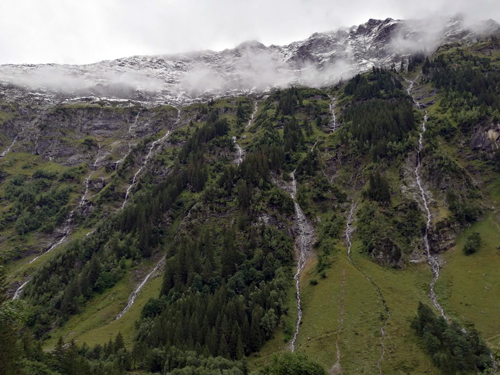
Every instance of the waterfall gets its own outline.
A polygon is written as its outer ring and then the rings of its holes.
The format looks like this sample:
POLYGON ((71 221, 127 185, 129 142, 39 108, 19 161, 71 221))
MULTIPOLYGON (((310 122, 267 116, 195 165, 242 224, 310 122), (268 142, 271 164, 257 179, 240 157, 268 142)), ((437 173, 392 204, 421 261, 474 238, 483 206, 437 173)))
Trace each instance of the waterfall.
POLYGON ((157 145, 162 143, 167 139, 170 134, 170 131, 166 131, 168 132, 161 138, 157 140, 152 143, 149 149, 149 151, 144 160, 142 165, 141 166, 136 172, 133 177, 131 184, 127 187, 125 198, 122 204, 121 208, 123 209, 125 206, 128 200, 131 191, 136 182, 139 175, 144 169, 147 165, 149 161, 153 154, 153 152, 157 145))
POLYGON ((17 134, 14 138, 11 144, 1 153, 0 152, 0 157, 5 157, 10 151, 17 141, 20 134, 22 134, 24 132, 24 128, 23 128, 20 133, 17 134))
POLYGON ((257 99, 254 103, 254 108, 250 118, 246 126, 245 125, 245 130, 249 128, 253 123, 256 115, 258 111, 258 103, 257 99))
POLYGON ((300 277, 303 269, 306 263, 306 257, 311 245, 314 230, 311 224, 307 220, 300 206, 296 201, 297 186, 295 176, 295 170, 291 174, 292 181, 291 184, 291 191, 290 195, 294 202, 296 220, 299 230, 299 235, 296 242, 297 264, 296 272, 294 276, 296 292, 298 315, 294 333, 290 345, 292 353, 295 349, 295 345, 299 332, 302 319, 302 308, 300 290, 300 277))
POLYGON ((133 122, 130 124, 128 129, 127 138, 129 138, 128 143, 128 150, 126 154, 120 159, 114 163, 115 165, 115 169, 117 169, 120 163, 121 164, 131 152, 131 148, 132 148, 130 139, 133 138, 132 130, 134 129, 137 123, 140 114, 142 110, 142 107, 138 112, 133 122))
POLYGON ((121 318, 132 306, 134 304, 135 300, 138 295, 140 291, 151 277, 159 268, 161 264, 165 261, 166 257, 167 256, 163 256, 150 273, 149 272, 143 280, 132 293, 129 298, 126 307, 116 316, 115 320, 117 320, 121 318))
POLYGON ((335 112, 336 98, 335 98, 331 96, 330 99, 329 107, 332 117, 332 122, 331 131, 332 133, 336 131, 337 130, 339 126, 338 126, 336 114, 335 112))
POLYGON ((25 287, 29 282, 31 279, 32 278, 28 278, 25 282, 20 285, 20 287, 18 287, 13 297, 13 300, 18 300, 20 297, 22 292, 25 287))
POLYGON ((239 165, 242 163, 243 159, 244 152, 242 148, 237 142, 237 140, 236 136, 232 136, 233 142, 237 150, 237 155, 236 164, 239 165))
MULTIPOLYGON (((426 131, 426 126, 428 119, 427 110, 424 113, 424 118, 420 128, 417 155, 417 164, 414 172, 416 177, 416 183, 420 193, 426 216, 426 228, 423 236, 423 240, 427 261, 431 269, 433 276, 430 285, 429 296, 434 307, 440 312, 441 316, 447 320, 449 320, 442 307, 438 302, 434 287, 440 275, 440 265, 436 256, 432 256, 428 236, 431 225, 432 216, 427 197, 420 175, 423 145, 423 136, 426 131)), ((411 93, 414 85, 414 81, 410 81, 410 84, 407 90, 408 95, 412 95, 411 93)), ((420 103, 413 98, 416 107, 420 110, 421 106, 420 103)))
MULTIPOLYGON (((66 220, 62 231, 62 235, 60 239, 54 243, 44 252, 38 255, 29 262, 29 264, 32 264, 42 256, 52 251, 56 248, 60 246, 66 240, 70 233, 73 219, 76 208, 71 210, 66 220)), ((102 159, 99 155, 101 148, 99 145, 99 149, 94 162, 91 173, 87 176, 84 182, 85 190, 79 202, 79 208, 83 207, 85 203, 85 198, 88 193, 89 187, 89 182, 91 177, 95 171, 97 167, 98 162, 102 159)), ((22 291, 32 277, 30 277, 17 289, 14 295, 13 299, 19 299, 22 291)))

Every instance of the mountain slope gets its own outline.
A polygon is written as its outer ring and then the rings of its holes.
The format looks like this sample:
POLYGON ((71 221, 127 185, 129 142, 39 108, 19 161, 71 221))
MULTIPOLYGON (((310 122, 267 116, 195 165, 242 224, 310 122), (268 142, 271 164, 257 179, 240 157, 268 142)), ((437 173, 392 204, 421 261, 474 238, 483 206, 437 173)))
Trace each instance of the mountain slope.
MULTIPOLYGON (((246 373, 247 364, 257 372, 273 361, 272 355, 292 349, 304 352, 332 373, 444 373, 462 370, 468 374, 494 367, 498 348, 498 301, 493 294, 499 283, 498 263, 499 141, 500 45, 495 37, 473 43, 456 27, 447 36, 462 39, 460 44, 443 45, 431 56, 417 54, 394 61, 401 70, 376 68, 335 85, 320 88, 298 87, 271 91, 264 97, 240 96, 175 107, 130 101, 102 100, 30 104, 15 97, 4 98, 0 120, 11 138, 0 161, 1 239, 10 297, 16 296, 26 304, 26 333, 19 345, 26 368, 43 367, 59 373, 122 373, 133 370, 167 373, 208 372, 246 373), (462 246, 476 230, 483 242, 475 254, 464 255, 462 246), (29 338, 31 334, 55 354, 41 353, 29 338), (437 318, 439 305, 452 324, 437 318), (76 341, 65 349, 59 338, 76 341), (424 325, 433 335, 422 336, 424 325)), ((293 50, 302 56, 294 64, 324 63, 338 33, 316 35, 293 50)), ((378 30, 378 36, 402 25, 393 20, 373 21, 349 31, 348 35, 364 35, 368 46, 378 42, 368 30, 378 30)), ((386 38, 371 52, 386 55, 386 38)), ((239 48, 248 50, 266 48, 252 42, 239 48)), ((16 301, 1 304, 14 310, 20 308, 16 301)))

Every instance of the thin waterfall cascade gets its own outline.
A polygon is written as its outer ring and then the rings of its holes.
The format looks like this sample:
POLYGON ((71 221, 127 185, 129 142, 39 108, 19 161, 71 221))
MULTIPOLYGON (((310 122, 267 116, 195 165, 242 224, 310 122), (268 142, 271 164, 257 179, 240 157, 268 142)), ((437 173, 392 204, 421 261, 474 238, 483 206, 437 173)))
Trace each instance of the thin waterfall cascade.
POLYGON ((96 171, 98 166, 98 163, 108 155, 100 156, 101 150, 101 145, 99 145, 99 148, 94 163, 93 163, 91 171, 87 177, 85 178, 84 183, 85 188, 84 193, 81 197, 80 201, 79 206, 81 209, 86 203, 86 197, 87 197, 90 185, 90 181, 92 177, 96 171))
POLYGON ((351 264, 353 263, 351 257, 352 239, 352 235, 354 231, 353 227, 352 226, 352 222, 354 218, 355 206, 355 204, 354 199, 351 203, 349 214, 347 220, 345 232, 345 239, 347 246, 347 257, 351 264))
POLYGON ((246 126, 245 125, 245 129, 248 129, 253 123, 257 114, 258 110, 258 101, 256 100, 255 99, 253 111, 249 120, 246 126))
POLYGON ((33 126, 39 121, 41 117, 45 112, 43 110, 42 114, 38 115, 35 120, 31 123, 31 126, 29 125, 21 128, 21 131, 17 134, 16 135, 10 145, 1 153, 0 154, 0 158, 4 157, 11 151, 12 147, 16 144, 18 140, 20 135, 21 135, 29 128, 33 126))
POLYGON ((10 151, 17 141, 19 137, 24 131, 24 129, 22 129, 21 132, 16 135, 13 140, 11 144, 1 153, 0 152, 0 157, 5 157, 10 151))
POLYGON ((300 329, 300 325, 302 321, 302 317, 303 313, 302 308, 302 304, 300 290, 300 277, 306 263, 307 255, 310 250, 314 233, 314 229, 305 216, 300 206, 295 199, 297 191, 297 186, 295 176, 295 170, 291 174, 292 181, 291 184, 291 192, 290 194, 294 202, 296 218, 296 222, 299 229, 299 234, 296 242, 297 264, 297 268, 294 277, 296 290, 296 294, 298 314, 294 333, 290 343, 290 348, 292 352, 295 351, 295 345, 300 329))
MULTIPOLYGON (((431 270, 433 277, 429 285, 429 297, 434 307, 438 310, 440 314, 446 321, 450 321, 450 319, 446 314, 439 302, 435 290, 435 285, 440 275, 441 266, 437 257, 432 255, 428 236, 431 226, 432 216, 426 192, 424 188, 420 173, 422 165, 422 153, 424 146, 423 137, 427 129, 428 116, 428 112, 424 110, 424 117, 420 127, 419 138, 417 152, 417 158, 415 170, 416 181, 420 194, 426 217, 426 228, 422 239, 428 264, 431 270)), ((413 97, 412 92, 415 82, 416 81, 408 81, 409 85, 407 89, 407 94, 411 96, 417 109, 422 109, 422 105, 413 97)), ((497 375, 498 369, 498 364, 492 354, 490 352, 490 356, 493 366, 493 373, 497 375)), ((462 327, 462 332, 466 333, 467 331, 462 327)))
POLYGON ((170 129, 163 137, 153 142, 150 147, 148 153, 145 158, 140 168, 136 172, 133 177, 131 184, 127 188, 125 197, 121 207, 123 209, 128 201, 132 188, 134 187, 140 174, 146 167, 154 153, 156 146, 164 142, 168 138, 170 134, 170 129))
POLYGON ((332 118, 331 127, 331 131, 332 133, 336 131, 339 127, 335 110, 336 104, 336 98, 332 97, 330 97, 329 109, 330 109, 331 114, 332 118))
MULTIPOLYGON (((28 264, 32 264, 42 256, 53 251, 55 249, 64 243, 71 231, 74 215, 77 208, 71 210, 66 220, 62 231, 62 235, 59 240, 52 244, 47 250, 33 258, 28 264)), ((80 199, 78 209, 84 206, 86 202, 86 195, 88 194, 90 178, 91 178, 95 171, 99 162, 104 158, 98 154, 102 151, 100 146, 94 162, 91 173, 87 176, 84 182, 85 189, 83 194, 80 199)), ((14 299, 19 299, 24 288, 28 284, 32 277, 30 277, 17 289, 14 295, 14 299)))
POLYGON ((243 161, 244 151, 241 146, 237 143, 237 139, 236 136, 232 136, 233 142, 237 150, 237 156, 236 161, 235 159, 237 165, 240 165, 243 161))
POLYGON ((158 270, 162 263, 164 263, 166 256, 163 256, 156 265, 153 269, 153 270, 149 272, 139 285, 136 288, 129 297, 128 302, 124 309, 116 316, 115 320, 117 320, 121 318, 133 305, 138 295, 141 290, 156 271, 158 270))
MULTIPOLYGON (((424 117, 422 122, 420 128, 417 152, 417 158, 415 170, 414 170, 416 182, 419 190, 426 217, 426 226, 422 240, 423 240, 424 247, 427 260, 433 275, 432 279, 429 286, 429 296, 432 303, 436 309, 440 312, 441 316, 447 320, 449 320, 438 300, 435 291, 435 285, 440 275, 440 265, 438 259, 431 254, 431 249, 428 236, 431 227, 432 217, 427 196, 423 184, 420 173, 422 165, 422 153, 424 146, 423 137, 427 129, 426 127, 428 119, 428 115, 427 111, 424 111, 424 117)), ((407 91, 408 95, 412 96, 412 92, 415 82, 411 80, 407 91)), ((413 98, 415 106, 419 109, 421 109, 421 104, 413 98)))
POLYGON ((22 293, 22 292, 25 287, 29 282, 31 279, 32 278, 28 278, 27 280, 18 287, 13 297, 13 300, 19 300, 22 293))
POLYGON ((134 138, 133 131, 133 130, 136 126, 139 116, 142 111, 142 107, 138 112, 134 119, 134 121, 129 125, 127 134, 128 140, 128 150, 126 154, 120 159, 114 163, 115 165, 115 169, 117 169, 120 164, 124 162, 127 156, 131 153, 132 149, 132 143, 131 139, 134 138))
MULTIPOLYGON (((152 143, 146 156, 140 168, 136 172, 133 177, 131 184, 127 188, 125 197, 123 202, 120 209, 123 209, 128 201, 131 191, 137 181, 139 174, 142 172, 149 162, 154 153, 156 146, 162 144, 170 135, 170 130, 168 130, 164 136, 157 140, 152 143)), ((177 109, 178 113, 177 114, 176 124, 179 125, 181 120, 181 110, 177 109)))

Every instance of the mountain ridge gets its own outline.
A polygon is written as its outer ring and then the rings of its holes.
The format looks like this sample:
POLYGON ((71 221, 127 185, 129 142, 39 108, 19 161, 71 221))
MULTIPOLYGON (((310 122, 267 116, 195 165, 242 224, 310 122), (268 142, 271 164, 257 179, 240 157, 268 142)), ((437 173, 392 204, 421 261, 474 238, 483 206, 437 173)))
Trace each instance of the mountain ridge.
POLYGON ((500 25, 494 21, 483 21, 478 24, 468 24, 462 16, 454 16, 445 21, 411 20, 395 20, 391 18, 380 20, 370 19, 366 23, 332 31, 313 33, 309 38, 282 46, 274 45, 266 46, 258 41, 246 41, 233 48, 220 51, 203 50, 177 54, 134 56, 81 65, 59 64, 12 64, 0 65, 0 93, 4 98, 37 95, 43 101, 73 101, 82 98, 93 100, 100 98, 116 100, 133 100, 156 105, 161 104, 184 105, 217 97, 241 95, 259 95, 272 89, 300 85, 319 87, 330 85, 376 66, 385 67, 398 63, 417 50, 430 52, 442 44, 479 40, 483 35, 500 34, 500 25))

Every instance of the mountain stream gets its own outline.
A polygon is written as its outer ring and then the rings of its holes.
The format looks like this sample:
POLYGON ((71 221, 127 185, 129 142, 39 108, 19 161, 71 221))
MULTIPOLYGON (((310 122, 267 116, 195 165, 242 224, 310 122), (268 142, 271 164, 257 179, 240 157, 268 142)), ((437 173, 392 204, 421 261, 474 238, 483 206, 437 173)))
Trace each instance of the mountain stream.
POLYGON ((297 268, 294 277, 296 289, 296 294, 298 315, 294 333, 290 343, 291 352, 295 352, 295 345, 299 332, 302 319, 302 309, 300 289, 300 277, 306 263, 307 255, 311 248, 314 234, 314 229, 305 216, 300 206, 296 200, 297 188, 295 176, 295 170, 290 175, 292 179, 290 195, 294 203, 296 218, 296 223, 298 227, 299 233, 295 246, 297 257, 297 268))

